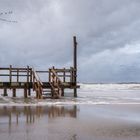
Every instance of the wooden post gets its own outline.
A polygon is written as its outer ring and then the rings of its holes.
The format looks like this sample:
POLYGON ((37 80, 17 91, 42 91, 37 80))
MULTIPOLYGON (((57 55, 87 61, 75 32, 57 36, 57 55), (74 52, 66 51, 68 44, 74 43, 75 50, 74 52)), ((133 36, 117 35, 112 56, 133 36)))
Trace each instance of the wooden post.
POLYGON ((64 96, 64 88, 60 89, 62 90, 62 96, 64 96))
POLYGON ((29 74, 29 66, 27 66, 27 92, 29 93, 27 93, 30 97, 30 93, 29 82, 29 77, 30 79, 29 74))
POLYGON ((32 67, 30 70, 30 82, 32 82, 33 78, 32 80, 33 76, 32 67))
POLYGON ((28 95, 31 96, 31 90, 32 89, 28 88, 28 95))
POLYGON ((16 97, 16 88, 13 88, 13 97, 16 97))
POLYGON ((35 89, 35 76, 33 71, 33 92, 35 89))
POLYGON ((9 74, 9 79, 11 85, 12 79, 12 65, 10 65, 9 74))
POLYGON ((70 67, 70 82, 73 83, 74 81, 74 76, 73 71, 73 67, 70 67))
MULTIPOLYGON (((39 99, 39 92, 38 87, 36 87, 36 99, 39 99)), ((35 85, 37 86, 39 85, 35 85)))
POLYGON ((65 77, 66 74, 65 71, 65 67, 64 69, 63 76, 63 81, 65 84, 66 79, 66 75, 65 77))
POLYGON ((39 91, 39 95, 38 98, 41 99, 42 99, 41 91, 39 91))
POLYGON ((27 66, 27 83, 29 83, 29 66, 27 66))
POLYGON ((74 97, 77 97, 77 87, 76 89, 77 81, 77 45, 76 36, 73 37, 74 53, 73 51, 74 55, 73 61, 74 69, 74 81, 75 85, 74 92, 74 97))
POLYGON ((17 69, 17 82, 19 82, 19 69, 17 69))
POLYGON ((7 88, 5 86, 4 88, 4 94, 2 95, 7 96, 8 96, 7 92, 7 88))
POLYGON ((25 87, 24 90, 24 98, 27 98, 27 87, 25 87))
POLYGON ((51 82, 51 69, 49 69, 49 82, 51 82))
POLYGON ((29 66, 27 66, 27 89, 29 85, 29 66))

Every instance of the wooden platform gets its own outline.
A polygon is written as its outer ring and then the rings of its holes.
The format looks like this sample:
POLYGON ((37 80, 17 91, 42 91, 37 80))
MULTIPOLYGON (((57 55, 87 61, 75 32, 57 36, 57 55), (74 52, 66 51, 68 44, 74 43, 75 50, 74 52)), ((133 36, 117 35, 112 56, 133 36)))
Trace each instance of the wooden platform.
POLYGON ((3 89, 4 92, 3 93, 4 96, 8 96, 7 89, 9 89, 13 90, 13 97, 16 97, 16 89, 24 89, 24 97, 26 98, 31 95, 31 88, 36 94, 36 98, 41 99, 46 97, 55 98, 60 98, 60 97, 65 95, 65 91, 64 90, 68 88, 69 89, 73 89, 74 93, 74 97, 77 97, 77 88, 81 87, 77 85, 77 45, 76 38, 74 35, 73 40, 73 45, 74 49, 73 54, 73 67, 68 68, 64 68, 60 69, 54 67, 50 68, 46 71, 36 71, 34 68, 30 67, 29 66, 20 68, 14 67, 11 64, 10 67, 0 67, 0 89, 3 89), (42 81, 39 75, 40 74, 47 74, 48 76, 49 77, 44 80, 46 81, 42 81))
POLYGON ((45 98, 49 98, 47 97, 54 98, 59 98, 62 96, 64 96, 64 90, 67 89, 75 89, 79 88, 79 87, 75 81, 75 69, 72 67, 68 69, 65 68, 61 69, 57 69, 54 67, 51 68, 47 71, 36 71, 32 68, 28 66, 25 68, 18 68, 12 67, 11 64, 9 68, 0 68, 0 80, 2 79, 6 79, 6 81, 0 81, 0 89, 3 89, 3 94, 4 96, 8 96, 7 88, 13 90, 13 97, 16 97, 16 89, 24 89, 24 97, 26 98, 31 95, 31 88, 36 94, 36 98, 40 99, 45 98), (42 74, 48 75, 48 79, 46 79, 46 82, 42 82, 41 78, 39 76, 40 72, 42 74))
MULTIPOLYGON (((15 88, 18 89, 22 89, 26 87, 27 86, 27 82, 11 82, 13 83, 7 82, 0 82, 0 89, 7 88, 11 89, 15 88)), ((73 89, 74 87, 79 88, 81 87, 79 85, 75 86, 75 83, 66 82, 64 83, 63 83, 62 87, 64 88, 68 88, 73 89)), ((43 83, 42 87, 45 89, 46 87, 46 89, 50 89, 51 88, 51 84, 50 86, 49 82, 41 82, 43 83)), ((31 82, 28 83, 29 88, 33 88, 33 83, 31 82)))

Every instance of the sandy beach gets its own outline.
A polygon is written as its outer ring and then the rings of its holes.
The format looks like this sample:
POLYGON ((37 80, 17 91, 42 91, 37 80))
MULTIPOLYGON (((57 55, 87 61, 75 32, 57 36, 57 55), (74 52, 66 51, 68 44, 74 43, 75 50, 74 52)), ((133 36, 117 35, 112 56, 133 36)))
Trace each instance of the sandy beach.
POLYGON ((140 136, 140 118, 139 120, 140 112, 140 105, 64 105, 66 106, 58 105, 51 106, 0 106, 0 132, 1 140, 39 140, 94 140, 139 140, 140 136))

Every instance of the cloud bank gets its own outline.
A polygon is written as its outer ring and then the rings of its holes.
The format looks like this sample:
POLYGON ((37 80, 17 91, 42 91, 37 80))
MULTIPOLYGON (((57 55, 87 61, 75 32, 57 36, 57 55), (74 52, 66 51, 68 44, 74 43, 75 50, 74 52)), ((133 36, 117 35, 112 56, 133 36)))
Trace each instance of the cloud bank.
POLYGON ((70 67, 72 64, 72 36, 76 34, 78 41, 78 67, 79 69, 78 74, 80 82, 140 82, 140 78, 139 74, 140 68, 140 19, 139 15, 140 11, 140 1, 138 0, 91 0, 44 0, 0 0, 0 13, 3 12, 12 11, 12 14, 6 14, 0 15, 0 17, 12 21, 17 21, 17 23, 7 22, 0 20, 0 66, 7 66, 11 64, 15 66, 24 66, 29 65, 33 66, 37 69, 46 69, 54 65, 58 67, 70 67))

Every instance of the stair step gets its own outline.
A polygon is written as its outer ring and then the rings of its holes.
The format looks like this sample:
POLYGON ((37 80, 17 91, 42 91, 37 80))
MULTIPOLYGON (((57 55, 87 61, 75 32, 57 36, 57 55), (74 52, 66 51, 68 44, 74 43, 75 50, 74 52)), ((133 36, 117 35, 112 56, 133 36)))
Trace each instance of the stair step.
POLYGON ((44 93, 41 95, 51 95, 51 93, 44 93))
POLYGON ((51 92, 51 90, 43 90, 43 92, 51 92))

